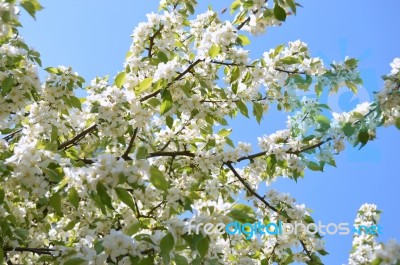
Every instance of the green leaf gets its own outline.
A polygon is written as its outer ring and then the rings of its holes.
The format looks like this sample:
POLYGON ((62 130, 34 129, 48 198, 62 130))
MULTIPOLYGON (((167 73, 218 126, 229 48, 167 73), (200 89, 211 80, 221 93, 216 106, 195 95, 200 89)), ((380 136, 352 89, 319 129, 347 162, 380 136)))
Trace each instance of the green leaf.
POLYGON ((355 129, 352 125, 352 123, 346 123, 343 127, 343 131, 346 137, 349 137, 353 135, 355 131, 355 129))
POLYGON ((36 11, 40 11, 42 8, 42 7, 37 0, 25 0, 21 2, 21 5, 28 13, 30 15, 35 19, 36 11))
MULTIPOLYGON (((383 262, 382 261, 380 258, 378 258, 374 260, 373 260, 370 265, 379 265, 383 262)), ((399 263, 395 264, 398 265, 398 264, 399 263)))
POLYGON ((400 118, 397 118, 395 124, 396 128, 400 130, 400 118))
POLYGON ((245 103, 241 100, 237 101, 235 103, 239 109, 242 114, 246 117, 249 118, 248 111, 248 109, 245 103))
POLYGON ((161 239, 160 244, 161 255, 163 259, 166 264, 169 264, 170 257, 169 254, 172 250, 174 247, 175 241, 171 233, 169 233, 161 239))
POLYGON ((78 98, 74 96, 70 96, 71 105, 76 108, 82 111, 82 107, 81 100, 78 98))
POLYGON ((94 248, 97 254, 100 254, 104 249, 103 244, 102 246, 102 241, 98 241, 94 243, 94 248))
POLYGON ((369 135, 368 131, 363 131, 365 130, 361 131, 360 131, 358 135, 358 140, 361 144, 360 148, 358 149, 360 149, 366 145, 369 139, 369 135))
POLYGON ((161 252, 164 252, 169 253, 174 247, 175 241, 171 233, 168 233, 161 239, 160 244, 160 248, 161 252))
POLYGON ((0 204, 3 204, 5 200, 5 193, 3 189, 1 187, 0 190, 0 204))
POLYGON ((208 53, 211 58, 215 58, 217 55, 218 57, 218 55, 220 51, 220 46, 215 44, 213 44, 208 53))
POLYGON ((281 21, 285 21, 286 19, 286 11, 280 6, 276 3, 274 7, 274 15, 277 20, 281 21))
POLYGON ((54 170, 47 168, 43 168, 43 170, 46 174, 46 175, 50 181, 58 183, 62 180, 62 177, 54 170))
POLYGON ((155 166, 151 166, 150 169, 150 181, 154 186, 155 187, 160 190, 167 191, 169 187, 169 183, 168 182, 165 178, 163 173, 155 166))
POLYGON ((157 53, 157 57, 161 62, 166 63, 168 62, 168 58, 166 54, 164 52, 160 51, 157 53))
POLYGON ((82 264, 86 262, 84 259, 75 257, 70 259, 64 263, 62 264, 67 265, 78 265, 82 264))
POLYGON ((126 232, 126 234, 131 236, 139 231, 140 227, 140 222, 137 222, 129 226, 126 232))
POLYGON ((330 128, 330 121, 326 116, 322 115, 319 115, 315 117, 315 121, 320 124, 321 128, 326 129, 330 128))
POLYGON ((190 14, 194 14, 195 11, 193 5, 189 3, 186 3, 185 5, 190 14))
POLYGON ((95 191, 91 191, 89 194, 90 198, 92 199, 96 206, 97 207, 101 210, 101 212, 105 215, 107 214, 105 205, 104 205, 99 196, 95 191))
POLYGON ((358 60, 354 58, 350 58, 345 61, 345 66, 351 69, 353 69, 357 67, 358 61, 358 60))
POLYGON ((2 248, 0 248, 0 261, 2 265, 5 260, 4 253, 4 252, 2 248))
POLYGON ((167 126, 171 129, 173 126, 174 119, 170 116, 167 116, 166 118, 166 122, 167 126))
POLYGON ((345 82, 348 88, 355 94, 357 93, 358 89, 356 85, 352 82, 346 80, 345 82))
POLYGON ((174 260, 176 264, 177 265, 189 265, 188 261, 187 260, 184 256, 179 255, 175 255, 175 260, 174 260))
POLYGON ((201 256, 201 257, 205 257, 209 249, 210 241, 208 237, 204 237, 197 242, 196 247, 197 250, 201 256))
POLYGON ((240 76, 240 71, 238 66, 235 66, 231 71, 231 75, 230 82, 231 84, 237 80, 238 80, 238 79, 240 76))
POLYGON ((58 139, 58 128, 54 125, 52 125, 51 138, 50 137, 51 141, 52 142, 56 142, 58 139))
POLYGON ((146 159, 148 155, 148 152, 146 147, 144 146, 140 146, 137 151, 136 154, 136 159, 146 159))
POLYGON ((241 204, 235 204, 232 209, 229 213, 228 216, 235 220, 240 222, 243 223, 252 223, 256 221, 254 210, 253 208, 247 205, 241 204))
POLYGON ((9 76, 3 80, 1 84, 1 92, 3 96, 7 95, 10 92, 14 85, 14 78, 11 76, 9 76))
POLYGON ((297 58, 290 56, 286 57, 283 58, 279 60, 281 61, 281 62, 287 65, 290 65, 300 63, 300 60, 297 58))
POLYGON ((232 15, 241 5, 241 1, 240 0, 236 0, 233 2, 232 3, 230 7, 231 11, 230 11, 232 15))
POLYGON ((294 0, 286 0, 286 1, 288 5, 291 9, 294 14, 296 14, 296 4, 294 0))
POLYGON ((239 35, 237 39, 237 40, 239 44, 239 45, 244 46, 249 45, 251 43, 248 37, 244 35, 239 35))
POLYGON ((48 67, 43 70, 47 71, 49 73, 54 74, 58 74, 59 72, 58 68, 52 67, 48 67))
POLYGON ((116 187, 115 190, 118 197, 122 202, 128 206, 135 212, 135 206, 134 202, 132 198, 132 196, 128 191, 123 188, 119 187, 116 187))
POLYGON ((263 114, 263 107, 261 103, 259 103, 255 102, 254 104, 253 102, 253 115, 255 116, 258 123, 259 124, 260 124, 263 114))
MULTIPOLYGON (((154 256, 151 256, 151 255, 147 257, 142 259, 141 260, 138 264, 139 265, 152 265, 156 264, 154 262, 154 256)), ((131 264, 137 264, 137 263, 132 261, 131 264)))
POLYGON ((100 199, 104 205, 105 205, 110 209, 114 210, 113 206, 112 205, 112 200, 108 193, 107 192, 107 188, 100 182, 98 182, 96 186, 96 190, 100 198, 100 199))
POLYGON ((26 240, 28 238, 29 234, 28 230, 22 228, 18 228, 14 230, 14 233, 22 240, 26 240))
POLYGON ((323 91, 322 83, 321 82, 317 82, 319 83, 316 83, 315 87, 315 91, 318 97, 320 97, 323 91))
POLYGON ((221 129, 218 133, 219 136, 224 137, 229 136, 231 134, 232 130, 233 129, 228 129, 225 128, 221 129))
POLYGON ((307 166, 310 170, 317 171, 323 171, 323 168, 318 164, 312 161, 310 161, 307 165, 307 166))
POLYGON ((152 84, 153 78, 151 77, 147 78, 146 78, 140 82, 140 83, 136 89, 137 92, 140 93, 150 88, 152 84))
POLYGON ((121 88, 124 83, 125 83, 126 77, 126 72, 124 71, 120 72, 115 78, 115 85, 119 88, 121 88))
POLYGON ((172 97, 171 93, 167 90, 165 90, 162 97, 162 102, 160 108, 160 115, 162 115, 169 111, 172 108, 173 104, 172 97))
POLYGON ((76 210, 77 208, 78 210, 80 198, 78 193, 74 187, 72 187, 69 189, 68 196, 68 200, 76 210))
POLYGON ((61 216, 63 215, 62 212, 61 197, 59 193, 54 193, 49 199, 49 203, 52 207, 57 215, 61 216))
POLYGON ((321 249, 317 251, 319 252, 318 253, 323 256, 330 254, 326 251, 327 250, 321 249))

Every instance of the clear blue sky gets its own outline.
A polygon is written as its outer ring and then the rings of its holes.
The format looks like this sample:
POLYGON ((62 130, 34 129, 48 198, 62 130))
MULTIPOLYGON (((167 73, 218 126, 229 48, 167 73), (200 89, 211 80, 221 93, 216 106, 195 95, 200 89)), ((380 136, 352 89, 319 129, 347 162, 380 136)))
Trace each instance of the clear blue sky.
MULTIPOLYGON (((400 57, 398 27, 400 20, 398 13, 400 6, 399 0, 374 1, 322 0, 316 1, 304 0, 299 2, 305 7, 299 9, 297 17, 290 17, 282 27, 270 29, 266 35, 252 39, 254 43, 250 46, 252 58, 260 57, 262 53, 279 44, 298 39, 307 42, 314 56, 321 56, 326 62, 343 60, 346 55, 361 59, 360 68, 365 84, 359 95, 354 97, 350 92, 342 92, 328 100, 335 111, 349 110, 357 104, 373 98, 372 91, 379 90, 382 84, 380 76, 390 71, 389 64, 394 57, 400 57)), ((22 19, 24 28, 21 32, 27 42, 41 52, 44 67, 62 65, 71 66, 88 81, 95 77, 108 74, 112 77, 122 69, 122 63, 130 44, 130 36, 134 27, 145 18, 145 14, 151 11, 157 11, 158 1, 64 0, 50 1, 41 1, 45 9, 38 13, 36 22, 24 15, 22 19)), ((378 131, 378 138, 359 151, 348 146, 345 152, 337 157, 337 168, 327 167, 324 173, 306 172, 306 178, 296 183, 289 180, 280 181, 272 186, 281 191, 288 192, 314 210, 314 219, 323 223, 336 222, 352 222, 360 205, 365 202, 376 203, 383 212, 381 223, 384 233, 378 238, 383 241, 393 238, 400 240, 400 216, 399 212, 400 192, 398 148, 400 148, 400 132, 394 128, 385 128, 378 131)), ((256 122, 243 119, 233 123, 235 140, 245 140, 255 143, 256 137, 264 133, 270 133, 285 126, 286 115, 271 113, 259 127, 256 122)), ((323 259, 326 264, 341 264, 347 261, 352 239, 350 236, 326 236, 327 250, 332 254, 323 259)), ((211 3, 215 10, 220 10, 229 5, 230 1, 212 1, 200 0, 203 11, 211 3)))

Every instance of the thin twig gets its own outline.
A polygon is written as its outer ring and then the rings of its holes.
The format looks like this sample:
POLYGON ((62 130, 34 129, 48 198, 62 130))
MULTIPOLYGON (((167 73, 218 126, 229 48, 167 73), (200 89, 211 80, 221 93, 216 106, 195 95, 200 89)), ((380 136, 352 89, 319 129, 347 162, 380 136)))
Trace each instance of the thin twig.
POLYGON ((134 143, 138 130, 138 128, 135 128, 135 129, 131 138, 128 146, 125 152, 124 153, 121 157, 122 158, 125 160, 132 160, 129 156, 129 154, 133 147, 134 143))
POLYGON ((79 142, 82 139, 88 134, 89 134, 98 128, 96 124, 94 124, 77 135, 71 139, 64 142, 59 145, 58 150, 67 149, 72 146, 79 142))

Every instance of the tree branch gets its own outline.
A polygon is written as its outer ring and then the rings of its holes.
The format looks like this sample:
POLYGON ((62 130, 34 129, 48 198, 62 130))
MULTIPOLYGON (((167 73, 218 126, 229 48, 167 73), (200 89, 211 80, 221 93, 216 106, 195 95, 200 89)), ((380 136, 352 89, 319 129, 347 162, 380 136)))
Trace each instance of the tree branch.
POLYGON ((150 42, 148 50, 148 57, 151 58, 153 54, 152 55, 152 51, 154 44, 154 40, 159 33, 160 33, 164 26, 162 24, 160 27, 149 39, 150 42))
POLYGON ((147 158, 156 157, 166 156, 171 157, 182 156, 195 157, 195 154, 189 151, 158 151, 156 152, 150 153, 147 157, 147 158))
POLYGON ((89 134, 98 128, 96 124, 94 124, 77 135, 71 139, 64 142, 59 145, 58 150, 67 149, 72 146, 79 142, 82 139, 88 134, 89 134))
POLYGON ((280 68, 276 67, 277 68, 273 68, 277 71, 284 72, 290 74, 305 74, 307 73, 303 71, 293 70, 293 71, 280 68))
POLYGON ((15 135, 22 131, 22 128, 19 129, 9 134, 3 138, 1 138, 7 141, 7 142, 12 139, 15 135))
POLYGON ((134 141, 136 137, 138 131, 138 127, 137 129, 136 127, 131 138, 128 146, 126 150, 122 156, 120 157, 123 158, 125 160, 132 160, 129 156, 129 154, 133 147, 134 143, 134 141))
POLYGON ((268 203, 265 199, 265 198, 260 195, 252 188, 250 186, 246 181, 246 180, 242 178, 232 165, 232 162, 225 162, 224 164, 230 169, 235 176, 243 185, 250 193, 258 199, 268 208, 279 214, 279 210, 273 206, 268 203))
POLYGON ((14 252, 12 251, 19 252, 29 252, 40 255, 51 255, 55 250, 56 249, 46 248, 37 248, 19 247, 14 248, 10 247, 6 247, 2 249, 6 252, 14 252))
MULTIPOLYGON (((244 186, 250 193, 258 199, 268 208, 279 214, 280 214, 280 211, 276 208, 267 202, 264 197, 260 195, 253 189, 250 186, 246 181, 246 180, 242 178, 238 172, 236 171, 231 162, 227 162, 225 163, 224 163, 232 172, 235 176, 244 186)), ((307 256, 311 259, 309 260, 313 260, 311 253, 307 249, 305 244, 300 238, 299 240, 304 250, 305 252, 306 250, 307 256)), ((288 218, 289 220, 290 222, 290 218, 288 218)))
MULTIPOLYGON (((197 60, 188 66, 189 67, 177 76, 171 82, 167 84, 166 88, 170 87, 173 83, 179 80, 188 73, 199 63, 203 61, 204 60, 200 59, 197 60)), ((138 101, 143 102, 151 98, 156 96, 160 93, 162 89, 159 89, 145 96, 138 101)))

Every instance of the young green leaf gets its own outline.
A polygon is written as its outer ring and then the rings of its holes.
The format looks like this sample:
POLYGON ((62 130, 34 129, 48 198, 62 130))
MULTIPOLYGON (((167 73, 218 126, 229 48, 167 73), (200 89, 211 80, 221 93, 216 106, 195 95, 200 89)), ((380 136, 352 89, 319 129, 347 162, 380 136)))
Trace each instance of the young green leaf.
POLYGON ((112 200, 107 191, 107 188, 100 182, 98 182, 96 186, 96 190, 99 196, 102 203, 110 209, 114 210, 113 206, 112 205, 112 200))
POLYGON ((218 55, 220 51, 220 46, 215 44, 213 44, 209 51, 209 55, 211 58, 215 58, 217 55, 218 57, 218 55))
POLYGON ((116 187, 115 190, 118 197, 122 202, 128 206, 135 212, 135 206, 134 202, 132 198, 132 196, 128 191, 123 188, 119 187, 116 187))
POLYGON ((162 102, 160 108, 160 114, 162 115, 169 111, 171 109, 173 105, 172 96, 168 90, 165 90, 162 97, 162 102))
POLYGON ((69 189, 68 196, 68 200, 76 210, 77 208, 78 210, 80 198, 78 193, 74 187, 73 187, 69 189))
POLYGON ((150 88, 152 84, 153 78, 151 77, 147 78, 146 78, 142 81, 140 83, 136 89, 137 92, 140 93, 150 88))
POLYGON ((126 78, 126 74, 125 71, 120 72, 116 77, 115 80, 115 85, 119 88, 121 88, 125 82, 126 78))
POLYGON ((155 166, 151 166, 150 169, 150 181, 154 186, 155 187, 160 190, 167 191, 169 187, 169 183, 168 182, 165 178, 163 173, 155 166))

